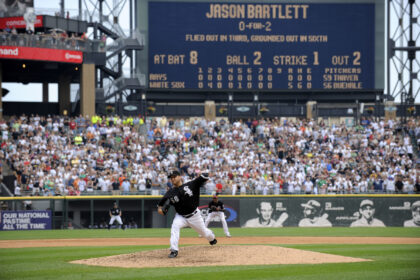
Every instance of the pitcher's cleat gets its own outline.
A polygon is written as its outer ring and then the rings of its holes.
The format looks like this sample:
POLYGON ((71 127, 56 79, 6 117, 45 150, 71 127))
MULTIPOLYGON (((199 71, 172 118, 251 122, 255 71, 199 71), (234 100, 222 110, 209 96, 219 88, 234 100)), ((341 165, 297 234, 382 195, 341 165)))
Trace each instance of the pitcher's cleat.
POLYGON ((171 249, 170 255, 169 253, 168 258, 173 258, 177 257, 178 253, 178 251, 172 250, 171 249))

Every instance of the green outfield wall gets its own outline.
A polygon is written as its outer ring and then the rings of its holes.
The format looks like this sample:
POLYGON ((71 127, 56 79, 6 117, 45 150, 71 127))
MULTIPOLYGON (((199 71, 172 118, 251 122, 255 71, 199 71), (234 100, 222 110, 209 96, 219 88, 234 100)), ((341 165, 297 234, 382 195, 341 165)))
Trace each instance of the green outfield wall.
MULTIPOLYGON (((342 227, 365 226, 384 226, 389 227, 420 226, 420 195, 281 195, 277 196, 220 196, 220 200, 226 205, 224 211, 229 227, 342 227)), ((156 206, 161 196, 80 196, 78 197, 24 197, 0 198, 3 216, 6 211, 20 213, 24 211, 39 211, 48 210, 51 214, 51 228, 55 229, 66 228, 102 228, 109 223, 109 211, 115 200, 122 210, 124 223, 138 228, 152 228, 169 227, 175 214, 173 207, 165 217, 159 215, 156 211, 156 206)), ((208 213, 208 204, 211 200, 211 196, 201 196, 199 208, 205 219, 208 213)), ((210 223, 209 227, 220 227, 221 223, 217 220, 210 223)), ((8 219, 10 223, 20 221, 8 219)), ((0 223, 5 221, 4 216, 0 223)), ((9 229, 13 227, 9 224, 9 229)))

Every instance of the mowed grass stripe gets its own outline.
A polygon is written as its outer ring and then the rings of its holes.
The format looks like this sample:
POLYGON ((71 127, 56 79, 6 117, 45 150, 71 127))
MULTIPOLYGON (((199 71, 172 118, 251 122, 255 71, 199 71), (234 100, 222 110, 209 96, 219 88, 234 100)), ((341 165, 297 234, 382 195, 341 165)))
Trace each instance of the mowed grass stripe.
MULTIPOLYGON (((230 231, 233 236, 325 236, 330 237, 334 236, 365 237, 415 237, 420 238, 420 228, 415 228, 389 227, 387 228, 266 228, 262 229, 254 228, 230 228, 230 231)), ((117 238, 150 237, 170 237, 170 228, 147 229, 131 229, 123 231, 118 229, 108 230, 97 229, 73 230, 53 230, 31 231, 0 231, 0 240, 14 240, 37 239, 57 239, 90 238, 117 238)), ((197 233, 191 229, 183 229, 181 233, 181 237, 196 237, 197 233)), ((224 236, 222 228, 212 228, 217 236, 224 236)))

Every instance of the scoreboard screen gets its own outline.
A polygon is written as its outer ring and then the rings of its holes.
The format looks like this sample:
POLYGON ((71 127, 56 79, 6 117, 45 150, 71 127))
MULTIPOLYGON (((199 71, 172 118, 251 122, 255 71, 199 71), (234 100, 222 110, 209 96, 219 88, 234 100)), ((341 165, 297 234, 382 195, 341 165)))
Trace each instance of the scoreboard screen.
POLYGON ((375 4, 279 3, 165 2, 149 2, 148 75, 149 88, 170 89, 236 89, 310 90, 331 89, 339 90, 348 89, 374 89, 375 79, 375 4))

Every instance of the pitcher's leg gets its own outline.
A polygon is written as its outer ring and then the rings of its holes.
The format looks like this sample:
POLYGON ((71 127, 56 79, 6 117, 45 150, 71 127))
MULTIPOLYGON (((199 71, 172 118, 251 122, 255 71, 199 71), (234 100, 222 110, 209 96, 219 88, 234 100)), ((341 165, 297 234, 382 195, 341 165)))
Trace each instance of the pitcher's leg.
POLYGON ((178 251, 179 247, 178 248, 179 243, 180 233, 180 229, 186 226, 187 226, 187 222, 185 218, 178 214, 176 214, 172 224, 171 231, 171 236, 170 240, 171 250, 178 251))
POLYGON ((205 238, 209 241, 213 241, 215 238, 215 237, 214 233, 205 226, 203 219, 200 213, 198 213, 196 214, 187 220, 190 227, 194 229, 197 233, 205 238))

